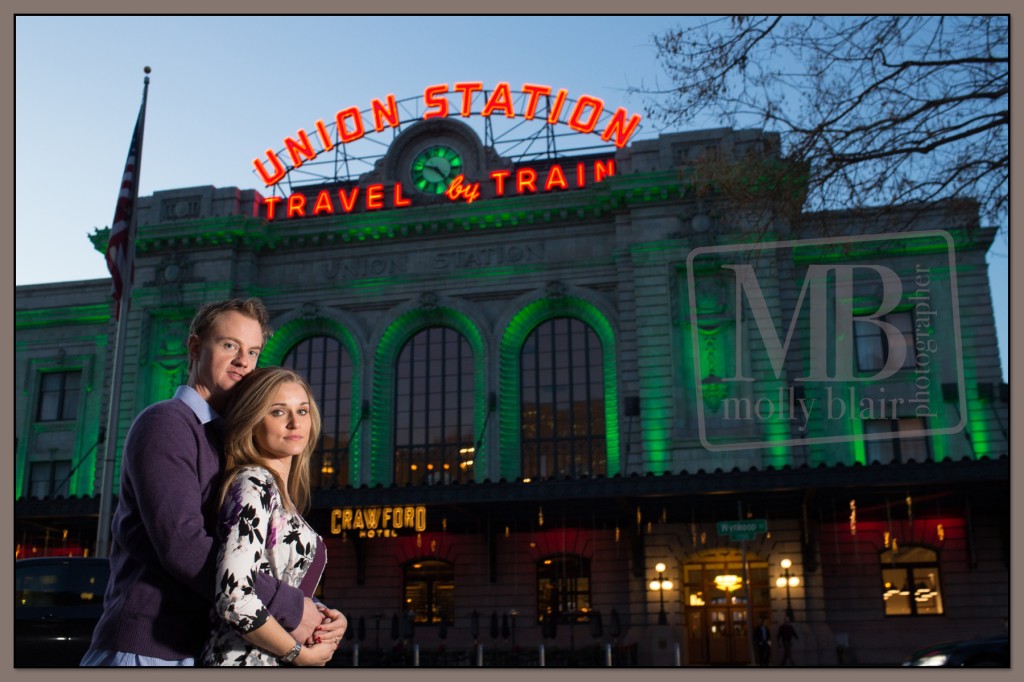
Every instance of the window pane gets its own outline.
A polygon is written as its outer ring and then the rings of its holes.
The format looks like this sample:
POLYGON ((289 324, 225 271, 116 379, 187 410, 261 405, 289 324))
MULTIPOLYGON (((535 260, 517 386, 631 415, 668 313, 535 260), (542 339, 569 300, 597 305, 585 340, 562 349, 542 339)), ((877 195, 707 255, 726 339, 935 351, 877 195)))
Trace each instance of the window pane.
POLYGON ((556 618, 561 622, 587 622, 591 611, 590 576, 590 560, 576 555, 542 558, 537 565, 537 580, 538 618, 539 622, 549 617, 556 618))
POLYGON ((595 332, 582 321, 570 318, 557 318, 540 324, 526 339, 521 355, 521 416, 522 470, 524 477, 541 478, 552 476, 582 477, 605 474, 607 470, 604 412, 604 389, 601 346, 595 332))
POLYGON ((414 622, 421 624, 439 623, 443 620, 449 624, 454 624, 454 574, 453 565, 447 562, 432 560, 417 560, 406 564, 404 575, 404 599, 403 610, 406 614, 411 611, 414 622))
POLYGON ((352 419, 351 397, 353 368, 348 352, 337 339, 322 336, 309 338, 295 345, 283 359, 281 365, 297 372, 305 378, 310 385, 322 417, 322 426, 320 443, 310 462, 312 487, 324 489, 349 485, 349 443, 351 428, 358 419, 358 414, 352 419))
POLYGON ((394 479, 397 484, 431 484, 473 480, 474 461, 474 371, 472 351, 467 340, 455 329, 435 327, 421 331, 410 339, 399 354, 396 369, 394 439, 395 452, 394 479))
MULTIPOLYGON (((914 461, 919 462, 925 462, 929 460, 927 439, 923 437, 913 437, 899 439, 900 459, 904 462, 914 461)), ((900 432, 922 432, 925 428, 925 421, 921 418, 905 418, 898 420, 898 428, 900 432)))
POLYGON ((69 497, 71 460, 59 460, 51 462, 34 462, 30 464, 29 479, 29 487, 28 496, 41 498, 54 497, 69 497))
POLYGON ((77 415, 81 377, 80 370, 62 372, 50 372, 41 374, 36 421, 58 421, 75 419, 77 415))
POLYGON ((874 324, 856 321, 855 326, 855 334, 857 350, 858 368, 865 372, 880 370, 884 364, 882 339, 878 332, 878 327, 874 324))
POLYGON ((906 546, 900 548, 898 552, 891 550, 884 551, 879 555, 882 568, 883 598, 886 616, 922 616, 939 615, 943 613, 943 604, 940 585, 937 552, 926 547, 916 546, 906 546))
MULTIPOLYGON (((864 372, 877 372, 883 368, 889 355, 894 350, 889 347, 890 339, 885 327, 873 322, 855 321, 854 326, 857 351, 858 369, 864 372)), ((891 313, 882 317, 880 321, 896 328, 901 333, 899 343, 905 351, 901 368, 915 367, 913 316, 910 311, 891 313)))
MULTIPOLYGON (((865 440, 865 447, 866 463, 870 464, 875 462, 890 463, 894 461, 893 441, 891 437, 874 440, 865 440)), ((890 433, 892 429, 889 420, 865 420, 863 426, 865 435, 882 434, 890 433)))

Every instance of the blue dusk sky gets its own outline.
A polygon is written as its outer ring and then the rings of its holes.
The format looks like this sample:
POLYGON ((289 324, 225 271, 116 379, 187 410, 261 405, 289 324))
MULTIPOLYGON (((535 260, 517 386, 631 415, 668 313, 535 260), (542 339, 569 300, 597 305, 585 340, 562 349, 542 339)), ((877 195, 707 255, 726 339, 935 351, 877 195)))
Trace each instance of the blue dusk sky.
MULTIPOLYGON (((701 18, 685 16, 305 16, 20 16, 15 19, 16 247, 16 285, 108 278, 103 255, 92 247, 87 235, 111 223, 129 141, 142 96, 144 66, 152 67, 139 194, 202 185, 262 190, 251 161, 319 119, 330 121, 338 110, 354 106, 363 109, 392 92, 398 99, 421 95, 425 86, 479 80, 489 87, 506 80, 514 90, 526 82, 567 89, 573 99, 585 94, 603 99, 607 106, 643 114, 643 102, 626 92, 631 86, 653 88, 669 82, 656 57, 652 36, 701 18)), ((988 256, 1004 377, 1008 354, 1008 242, 1001 234, 988 256)), ((645 118, 641 137, 658 135, 658 124, 645 118)), ((717 121, 695 121, 685 129, 717 127, 717 121)))

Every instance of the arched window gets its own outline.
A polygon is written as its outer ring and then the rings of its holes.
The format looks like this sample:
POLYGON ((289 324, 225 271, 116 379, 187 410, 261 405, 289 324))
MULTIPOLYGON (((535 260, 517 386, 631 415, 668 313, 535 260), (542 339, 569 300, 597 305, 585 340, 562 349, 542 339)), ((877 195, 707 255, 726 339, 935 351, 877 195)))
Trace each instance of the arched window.
POLYGON ((943 611, 937 552, 928 548, 919 546, 901 546, 898 550, 890 549, 880 553, 882 585, 882 594, 886 616, 942 615, 943 611))
POLYGON ((558 622, 567 623, 571 621, 588 622, 591 609, 590 559, 576 555, 569 554, 541 558, 537 563, 537 606, 538 622, 542 622, 547 618, 554 618, 558 622))
POLYGON ((310 385, 322 416, 322 430, 319 448, 311 459, 311 482, 313 487, 324 489, 349 485, 349 445, 352 407, 351 403, 353 366, 349 354, 339 341, 330 337, 318 336, 305 339, 292 348, 282 360, 281 366, 293 369, 304 377, 310 385))
POLYGON ((521 352, 521 427, 522 473, 525 478, 582 477, 607 474, 607 460, 602 353, 601 343, 593 329, 580 320, 562 317, 549 320, 541 324, 527 337, 521 352))
POLYGON ((452 564, 445 561, 429 559, 408 561, 404 567, 404 601, 403 610, 407 613, 411 611, 414 623, 427 624, 445 622, 450 625, 454 624, 454 570, 452 564))
POLYGON ((396 484, 431 484, 473 480, 474 442, 474 362, 469 343, 458 331, 444 327, 432 327, 417 333, 403 347, 397 360, 394 411, 394 480, 396 484))

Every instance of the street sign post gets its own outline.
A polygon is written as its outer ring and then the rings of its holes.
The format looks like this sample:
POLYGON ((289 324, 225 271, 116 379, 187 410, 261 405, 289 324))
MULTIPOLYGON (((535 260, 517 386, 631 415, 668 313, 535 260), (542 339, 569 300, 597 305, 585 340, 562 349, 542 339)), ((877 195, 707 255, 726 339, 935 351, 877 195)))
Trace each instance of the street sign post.
POLYGON ((719 535, 727 536, 732 540, 753 540, 756 534, 767 532, 767 523, 766 519, 747 519, 736 521, 721 521, 717 523, 717 531, 719 535))

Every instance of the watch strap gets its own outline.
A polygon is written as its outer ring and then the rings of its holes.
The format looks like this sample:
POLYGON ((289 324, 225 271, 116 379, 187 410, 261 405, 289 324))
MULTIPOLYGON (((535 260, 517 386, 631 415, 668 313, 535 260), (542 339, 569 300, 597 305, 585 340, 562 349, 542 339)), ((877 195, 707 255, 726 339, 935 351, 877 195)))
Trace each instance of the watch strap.
POLYGON ((293 648, 285 654, 279 657, 279 661, 286 663, 290 663, 294 661, 298 656, 301 652, 303 644, 296 642, 293 648))

